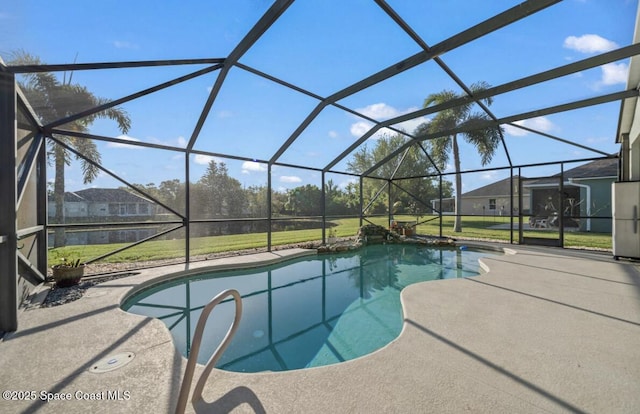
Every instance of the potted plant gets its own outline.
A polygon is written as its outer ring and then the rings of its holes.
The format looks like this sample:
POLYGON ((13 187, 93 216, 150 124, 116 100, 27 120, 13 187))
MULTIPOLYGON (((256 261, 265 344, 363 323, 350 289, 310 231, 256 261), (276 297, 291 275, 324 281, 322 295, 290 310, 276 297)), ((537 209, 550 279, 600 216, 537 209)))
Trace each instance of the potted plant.
POLYGON ((79 283, 84 274, 85 265, 80 263, 80 259, 65 258, 64 257, 60 259, 58 264, 52 266, 53 279, 58 287, 67 287, 75 285, 79 283))
POLYGON ((333 228, 329 230, 328 235, 328 243, 333 244, 331 243, 335 243, 336 239, 336 232, 333 228))

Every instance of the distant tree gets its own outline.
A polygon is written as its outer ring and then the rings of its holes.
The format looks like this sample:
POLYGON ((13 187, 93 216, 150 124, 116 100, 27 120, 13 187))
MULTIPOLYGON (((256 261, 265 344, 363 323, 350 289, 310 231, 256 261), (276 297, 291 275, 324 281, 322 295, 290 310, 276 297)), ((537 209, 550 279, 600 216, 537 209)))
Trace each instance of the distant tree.
POLYGON ((321 214, 321 204, 322 196, 320 188, 314 185, 306 184, 308 185, 296 187, 287 191, 287 201, 285 205, 285 209, 287 213, 296 216, 312 216, 321 214))
MULTIPOLYGON (((378 140, 373 148, 366 144, 354 154, 347 164, 348 171, 358 174, 365 172, 392 151, 404 142, 402 136, 398 135, 393 137, 386 136, 378 140)), ((380 180, 365 178, 363 181, 363 199, 366 207, 368 205, 367 213, 376 214, 383 213, 387 211, 388 200, 386 192, 382 194, 374 200, 374 198, 378 192, 385 184, 385 180, 380 180)), ((394 169, 391 163, 387 163, 377 170, 375 175, 381 177, 390 177, 394 169)))
MULTIPOLYGON (((35 110, 42 123, 47 124, 107 103, 108 99, 100 98, 91 93, 86 87, 71 83, 72 75, 66 80, 60 81, 54 74, 46 72, 27 73, 18 83, 28 101, 35 110)), ((64 223, 65 166, 71 165, 71 154, 65 148, 50 141, 48 155, 54 166, 54 185, 55 223, 64 223)), ((80 161, 84 185, 91 182, 98 176, 99 170, 86 159, 99 163, 101 159, 96 145, 92 140, 61 135, 55 137, 84 155, 85 159, 76 155, 75 159, 80 161)), ((94 121, 99 118, 106 118, 116 121, 118 127, 123 134, 127 133, 131 125, 131 121, 127 113, 122 109, 115 107, 64 125, 64 128, 78 132, 86 132, 94 121)), ((44 63, 38 58, 23 51, 13 52, 13 54, 7 65, 41 65, 44 63)), ((65 245, 65 235, 64 228, 57 228, 54 237, 54 247, 59 247, 65 245)))
MULTIPOLYGON (((429 122, 421 124, 414 133, 418 137, 443 131, 452 130, 459 127, 476 125, 481 126, 461 134, 467 142, 475 146, 481 158, 481 162, 483 166, 490 162, 501 141, 501 137, 503 132, 501 127, 497 125, 486 126, 490 118, 483 112, 472 112, 474 102, 470 101, 467 104, 441 111, 429 122)), ((455 173, 455 217, 454 232, 461 232, 462 228, 460 215, 462 200, 461 196, 462 184, 460 157, 458 142, 458 133, 443 137, 430 140, 428 144, 432 158, 442 169, 447 163, 451 154, 453 156, 455 173)), ((431 106, 444 103, 463 96, 449 89, 429 95, 424 102, 424 108, 431 106)), ((478 82, 470 86, 471 92, 475 94, 488 88, 489 84, 485 82, 478 82)), ((492 97, 481 100, 488 105, 492 105, 492 97)))
POLYGON ((267 198, 268 190, 266 186, 249 186, 245 191, 245 196, 247 200, 247 207, 249 211, 250 216, 256 218, 262 218, 268 216, 268 202, 267 198))
MULTIPOLYGON (((434 180, 430 178, 399 179, 403 177, 414 177, 435 175, 436 171, 424 152, 418 146, 411 146, 407 153, 388 162, 375 171, 375 176, 383 178, 394 178, 403 191, 393 187, 392 191, 393 203, 398 203, 392 213, 404 214, 408 213, 407 206, 414 205, 413 213, 423 213, 430 210, 426 207, 431 199, 436 198, 439 194, 438 189, 434 185, 434 180), (398 165, 401 158, 403 163, 398 165), (418 201, 413 196, 418 197, 418 201)), ((372 149, 366 145, 356 152, 347 165, 349 171, 358 174, 365 172, 393 151, 405 143, 407 138, 400 134, 386 136, 377 140, 375 145, 372 149)), ((365 204, 370 201, 384 184, 384 181, 371 178, 365 179, 363 185, 365 204)), ((374 213, 385 213, 388 208, 388 198, 386 190, 371 204, 370 211, 374 213)))
POLYGON ((240 217, 244 214, 246 202, 245 193, 240 182, 228 174, 228 169, 225 163, 211 160, 204 174, 197 183, 193 187, 194 198, 197 203, 192 203, 192 217, 197 218, 240 217))
POLYGON ((324 186, 325 193, 325 197, 329 200, 333 200, 337 198, 339 194, 340 190, 335 184, 332 179, 328 179, 324 186))
POLYGON ((332 179, 329 179, 325 184, 325 197, 326 215, 345 215, 351 213, 349 203, 350 205, 350 200, 345 194, 343 190, 334 183, 332 179))
POLYGON ((168 180, 162 181, 158 189, 160 200, 169 207, 170 207, 179 212, 184 212, 185 208, 186 190, 185 183, 177 179, 168 180))
MULTIPOLYGON (((173 179, 160 182, 162 183, 158 186, 154 183, 149 183, 145 185, 138 184, 133 186, 141 190, 142 190, 163 204, 178 212, 183 212, 185 208, 185 184, 178 179, 173 179)), ((155 212, 161 214, 164 212, 169 213, 165 209, 159 208, 159 211, 155 212)))
POLYGON ((349 182, 341 191, 338 196, 339 201, 338 202, 341 207, 340 214, 358 214, 360 206, 359 187, 357 183, 353 182, 349 182))
MULTIPOLYGON (((271 191, 271 210, 272 216, 277 217, 283 215, 289 215, 286 211, 286 207, 288 199, 287 191, 279 191, 272 188, 271 191)), ((266 205, 266 199, 267 187, 266 186, 262 187, 265 195, 265 207, 266 205)), ((267 216, 266 211, 263 217, 267 216)))

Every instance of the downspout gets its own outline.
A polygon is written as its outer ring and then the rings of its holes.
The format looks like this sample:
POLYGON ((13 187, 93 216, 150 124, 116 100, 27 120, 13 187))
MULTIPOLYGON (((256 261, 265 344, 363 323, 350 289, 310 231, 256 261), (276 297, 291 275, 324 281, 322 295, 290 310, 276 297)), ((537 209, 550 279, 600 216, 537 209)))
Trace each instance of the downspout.
POLYGON ((568 178, 568 184, 582 188, 586 189, 586 203, 587 201, 586 210, 586 215, 588 216, 586 224, 586 231, 589 232, 591 231, 591 217, 590 219, 591 213, 591 187, 588 185, 576 183, 573 178, 568 178))

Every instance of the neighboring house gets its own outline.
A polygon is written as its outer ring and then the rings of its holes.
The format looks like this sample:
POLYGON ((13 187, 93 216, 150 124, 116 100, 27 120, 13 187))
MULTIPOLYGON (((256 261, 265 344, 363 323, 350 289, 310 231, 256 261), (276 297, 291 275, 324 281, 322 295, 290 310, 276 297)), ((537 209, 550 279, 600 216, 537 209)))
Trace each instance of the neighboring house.
MULTIPOLYGON (((90 222, 105 222, 134 221, 151 219, 156 213, 156 205, 149 200, 123 189, 113 188, 90 188, 64 194, 64 211, 65 223, 90 222)), ((153 235, 157 233, 158 229, 152 225, 142 227, 130 227, 107 230, 103 228, 87 228, 75 230, 67 229, 65 244, 70 245, 81 245, 135 242, 153 235)), ((48 204, 48 214, 50 223, 55 216, 56 210, 53 197, 49 195, 48 204)), ((53 245, 55 235, 51 232, 48 236, 48 245, 53 245)))
MULTIPOLYGON (((581 231, 603 232, 604 233, 611 232, 612 227, 611 216, 611 191, 612 183, 618 179, 618 158, 609 158, 594 161, 566 171, 561 175, 565 178, 563 184, 564 204, 561 209, 557 201, 552 207, 558 214, 561 210, 565 217, 575 217, 574 221, 581 231)), ((557 199, 560 176, 560 173, 552 177, 528 181, 523 186, 531 191, 531 199, 530 210, 533 216, 544 216, 549 214, 548 208, 545 212, 548 201, 557 199)))
MULTIPOLYGON (((149 200, 123 189, 113 188, 91 188, 72 192, 66 192, 64 195, 64 217, 69 219, 90 217, 103 219, 109 217, 149 217, 155 215, 155 204, 149 200)), ((48 217, 55 217, 56 211, 55 203, 51 195, 48 201, 48 217)))
MULTIPOLYGON (((466 215, 485 215, 498 216, 503 215, 508 216, 512 211, 514 215, 518 215, 519 180, 519 176, 514 176, 512 181, 510 177, 462 194, 462 210, 459 214, 466 215), (513 208, 511 207, 512 184, 514 201, 513 208)), ((443 198, 442 203, 442 210, 440 208, 438 199, 431 201, 433 210, 440 211, 444 214, 454 214, 455 198, 443 198)), ((530 205, 529 197, 529 190, 523 190, 523 206, 526 210, 530 205)))

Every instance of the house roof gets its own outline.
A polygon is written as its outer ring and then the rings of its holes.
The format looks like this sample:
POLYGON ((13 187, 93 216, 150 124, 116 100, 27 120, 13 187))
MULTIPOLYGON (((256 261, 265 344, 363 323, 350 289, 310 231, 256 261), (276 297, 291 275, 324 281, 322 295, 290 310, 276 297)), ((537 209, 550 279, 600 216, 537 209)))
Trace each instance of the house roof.
MULTIPOLYGON (((584 178, 615 177, 618 175, 618 158, 609 158, 605 159, 597 160, 569 170, 563 173, 565 178, 579 179, 584 178)), ((556 175, 560 177, 560 174, 556 175)))
MULTIPOLYGON (((82 197, 81 197, 76 194, 72 192, 65 192, 64 195, 64 202, 81 202, 83 201, 82 197)), ((54 199, 53 195, 49 195, 49 200, 53 200, 54 199)))
MULTIPOLYGON (((510 191, 511 184, 511 178, 507 176, 507 178, 473 190, 462 194, 462 197, 478 197, 501 196, 511 196, 511 189, 510 191)), ((516 175, 513 178, 514 182, 514 186, 517 187, 520 177, 516 175)))
POLYGON ((64 199, 65 202, 80 202, 84 201, 89 202, 127 202, 131 203, 150 202, 149 200, 126 190, 118 188, 90 188, 73 192, 65 192, 64 199))
MULTIPOLYGON (((570 179, 574 179, 578 180, 583 179, 589 179, 611 177, 617 177, 618 173, 618 158, 607 158, 590 162, 566 171, 563 174, 565 180, 570 179)), ((528 182, 525 186, 545 184, 550 184, 557 185, 558 181, 557 178, 561 176, 561 174, 556 174, 551 177, 528 182)))
MULTIPOLYGON (((607 177, 616 177, 618 173, 618 158, 607 158, 605 159, 596 160, 574 168, 564 172, 564 179, 581 179, 607 177)), ((462 194, 463 197, 485 197, 510 196, 510 176, 504 179, 473 190, 462 194)), ((557 174, 549 178, 544 178, 536 180, 527 181, 524 187, 535 186, 543 184, 548 184, 557 185, 557 178, 561 174, 557 174)), ((513 176, 515 186, 518 185, 519 176, 513 176)))

